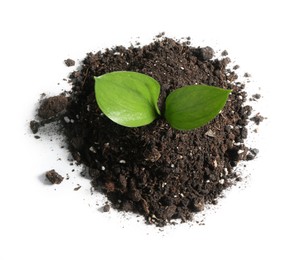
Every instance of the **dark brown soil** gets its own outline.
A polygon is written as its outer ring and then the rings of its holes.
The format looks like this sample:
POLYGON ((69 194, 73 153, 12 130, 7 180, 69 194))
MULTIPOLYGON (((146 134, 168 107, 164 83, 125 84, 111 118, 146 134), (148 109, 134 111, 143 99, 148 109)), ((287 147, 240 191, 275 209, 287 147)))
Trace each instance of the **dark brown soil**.
POLYGON ((64 62, 66 66, 70 67, 75 65, 75 61, 69 58, 64 61, 64 62))
POLYGON ((68 104, 68 99, 67 97, 63 95, 58 95, 60 96, 57 96, 46 98, 42 101, 40 106, 38 110, 38 116, 42 118, 43 119, 48 119, 52 117, 57 116, 58 113, 60 113, 66 109, 68 104))
MULTIPOLYGON (((231 62, 226 51, 222 52, 223 58, 213 59, 214 52, 211 47, 191 47, 188 42, 180 42, 167 38, 160 38, 147 45, 140 47, 132 46, 128 48, 118 46, 103 52, 89 53, 83 61, 81 67, 70 75, 71 90, 69 99, 60 97, 63 101, 59 109, 54 109, 43 102, 39 110, 39 116, 48 118, 48 113, 65 111, 61 121, 70 151, 77 162, 85 164, 89 170, 89 174, 92 179, 92 184, 106 194, 113 207, 119 210, 135 212, 144 216, 147 222, 162 226, 167 224, 173 219, 190 220, 195 212, 202 211, 205 204, 215 204, 223 191, 241 179, 235 171, 235 167, 240 160, 253 160, 258 152, 250 150, 243 144, 248 135, 247 126, 252 108, 243 104, 247 98, 244 84, 237 82, 237 74, 226 66, 231 62), (95 101, 94 92, 94 77, 110 72, 122 70, 140 72, 154 77, 162 86, 159 107, 162 109, 165 98, 173 90, 182 86, 202 83, 233 90, 223 111, 208 125, 192 131, 180 131, 171 128, 162 117, 145 127, 129 128, 115 124, 102 114, 95 101)), ((32 130, 37 130, 36 123, 31 123, 32 130)))
POLYGON ((64 178, 53 169, 54 170, 51 170, 47 172, 46 173, 46 178, 53 184, 60 184, 62 182, 64 178))
POLYGON ((249 119, 252 121, 257 125, 258 125, 266 118, 261 115, 259 114, 261 113, 257 113, 257 114, 249 119))

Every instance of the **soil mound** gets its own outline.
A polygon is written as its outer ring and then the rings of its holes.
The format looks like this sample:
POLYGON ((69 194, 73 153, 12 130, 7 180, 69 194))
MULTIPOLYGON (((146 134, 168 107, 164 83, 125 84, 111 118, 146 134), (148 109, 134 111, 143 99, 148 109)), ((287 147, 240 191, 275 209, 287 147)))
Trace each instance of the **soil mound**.
MULTIPOLYGON (((72 89, 68 95, 67 106, 65 97, 55 98, 40 106, 38 114, 47 116, 59 111, 60 116, 55 118, 61 122, 71 152, 75 160, 86 165, 92 180, 92 185, 101 189, 106 195, 116 209, 135 212, 145 216, 147 222, 162 226, 168 223, 172 219, 190 220, 195 212, 202 211, 205 204, 215 204, 222 192, 241 179, 235 172, 235 167, 240 160, 253 159, 252 151, 245 146, 244 141, 248 134, 247 127, 252 108, 244 104, 247 98, 244 85, 237 81, 236 72, 226 66, 231 62, 225 51, 220 59, 215 59, 212 47, 192 47, 189 41, 178 41, 168 38, 162 37, 145 46, 132 46, 128 48, 120 46, 95 53, 89 53, 82 62, 82 66, 70 75, 72 89), (144 73, 156 79, 161 84, 160 109, 167 95, 173 90, 185 85, 206 84, 232 90, 229 100, 221 113, 206 126, 192 131, 181 131, 172 129, 162 117, 147 126, 136 128, 128 128, 115 124, 104 115, 96 104, 94 90, 94 77, 110 72, 123 70, 144 73), (61 103, 52 108, 51 105, 57 100, 61 103)), ((35 132, 37 124, 32 122, 35 132)))

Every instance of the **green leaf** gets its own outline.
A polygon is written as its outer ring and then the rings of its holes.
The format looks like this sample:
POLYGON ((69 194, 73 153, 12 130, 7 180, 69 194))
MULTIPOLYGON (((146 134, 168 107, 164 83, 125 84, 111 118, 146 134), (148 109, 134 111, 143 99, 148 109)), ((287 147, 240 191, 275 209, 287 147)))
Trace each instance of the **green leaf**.
POLYGON ((166 100, 165 109, 165 116, 167 120, 173 128, 180 130, 190 130, 202 126, 206 124, 210 121, 217 116, 224 106, 227 100, 228 96, 231 91, 211 86, 201 85, 194 85, 192 86, 185 86, 176 90, 169 94, 166 100))
POLYGON ((129 127, 136 127, 146 125, 152 122, 160 113, 157 104, 160 92, 160 86, 158 82, 152 78, 146 75, 136 72, 119 71, 115 72, 111 72, 95 78, 95 92, 97 103, 104 114, 113 121, 121 125, 129 127))

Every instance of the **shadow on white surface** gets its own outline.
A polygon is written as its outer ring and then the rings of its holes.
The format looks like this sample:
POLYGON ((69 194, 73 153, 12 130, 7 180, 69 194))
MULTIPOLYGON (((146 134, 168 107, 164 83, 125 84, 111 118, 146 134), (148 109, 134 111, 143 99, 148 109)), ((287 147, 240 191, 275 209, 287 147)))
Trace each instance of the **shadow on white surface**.
POLYGON ((51 186, 55 184, 53 184, 45 177, 45 173, 41 174, 38 176, 38 178, 39 182, 43 184, 44 185, 49 186, 50 184, 51 186))

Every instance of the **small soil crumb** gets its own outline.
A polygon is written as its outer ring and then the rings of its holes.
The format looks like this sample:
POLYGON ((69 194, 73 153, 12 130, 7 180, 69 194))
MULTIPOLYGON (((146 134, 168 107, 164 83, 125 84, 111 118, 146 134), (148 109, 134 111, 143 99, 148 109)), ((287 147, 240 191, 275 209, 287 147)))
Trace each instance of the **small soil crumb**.
POLYGON ((110 206, 107 204, 102 207, 102 212, 109 212, 110 210, 110 206))
POLYGON ((250 149, 249 152, 246 157, 246 160, 251 160, 256 159, 254 158, 258 155, 259 151, 257 148, 252 148, 254 149, 250 149))
POLYGON ((30 121, 30 127, 33 134, 36 134, 38 132, 40 124, 36 121, 35 120, 31 120, 33 121, 30 121))
POLYGON ((165 32, 162 32, 155 36, 156 38, 160 38, 164 36, 165 34, 165 32))
POLYGON ((261 98, 261 95, 257 93, 253 95, 252 96, 249 100, 251 101, 255 101, 261 98))
POLYGON ((208 47, 200 48, 196 48, 194 51, 195 56, 201 60, 204 61, 210 60, 212 59, 214 55, 214 51, 211 47, 207 46, 208 47))
POLYGON ((55 116, 59 113, 65 110, 68 104, 68 99, 67 97, 62 95, 57 95, 59 96, 55 96, 44 99, 41 104, 38 110, 38 116, 39 116, 43 119, 48 119, 55 116))
POLYGON ((74 66, 75 65, 75 61, 69 58, 65 60, 64 61, 65 65, 69 67, 74 66))
POLYGON ((35 139, 39 139, 42 138, 38 135, 35 135, 34 137, 35 139))
POLYGON ((227 56, 228 54, 227 50, 225 50, 220 54, 223 56, 227 56))
POLYGON ((246 72, 244 75, 244 77, 248 77, 247 78, 252 76, 250 75, 252 74, 250 74, 246 72))
POLYGON ((78 186, 74 188, 74 191, 78 191, 81 187, 78 183, 78 186))
POLYGON ((46 178, 53 184, 59 184, 63 181, 64 177, 63 177, 59 174, 53 169, 54 170, 51 170, 47 172, 46 173, 46 178))
POLYGON ((233 70, 236 70, 240 68, 240 66, 239 65, 235 65, 234 67, 233 65, 233 70))
POLYGON ((261 113, 257 113, 257 114, 249 119, 252 121, 257 125, 258 125, 265 119, 267 119, 261 115, 259 114, 261 113))
POLYGON ((208 46, 204 48, 199 49, 201 50, 202 59, 204 60, 204 61, 212 59, 214 55, 214 50, 210 47, 208 46))
POLYGON ((256 99, 260 99, 261 97, 261 95, 257 93, 252 96, 252 97, 256 99))

